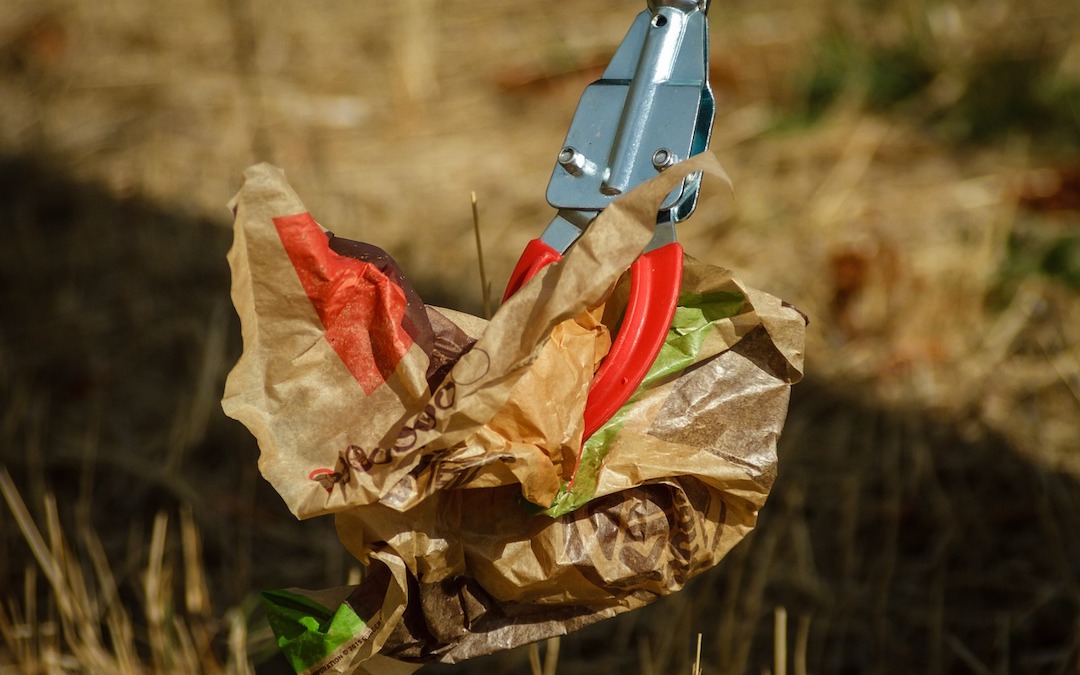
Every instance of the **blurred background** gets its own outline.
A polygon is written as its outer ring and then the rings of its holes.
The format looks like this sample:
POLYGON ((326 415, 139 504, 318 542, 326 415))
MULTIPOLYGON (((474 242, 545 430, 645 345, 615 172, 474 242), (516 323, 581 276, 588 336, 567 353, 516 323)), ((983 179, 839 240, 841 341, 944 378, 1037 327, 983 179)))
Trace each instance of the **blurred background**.
MULTIPOLYGON (((582 88, 599 75, 643 2, 413 0, 407 3, 223 0, 148 3, 135 0, 8 0, 0 5, 0 475, 7 507, 0 508, 0 672, 285 672, 257 604, 260 589, 341 586, 357 573, 326 518, 297 524, 257 471, 255 441, 218 407, 225 375, 240 353, 239 327, 228 298, 229 201, 246 166, 262 160, 281 166, 315 218, 337 234, 378 244, 395 256, 428 302, 480 314, 481 292, 469 194, 477 193, 487 272, 497 298, 521 249, 553 215, 544 201, 546 182, 582 88)), ((705 673, 1067 673, 1080 668, 1080 8, 1059 0, 716 0, 710 10, 712 79, 719 109, 712 146, 735 182, 735 196, 707 180, 698 212, 679 231, 688 254, 735 270, 744 281, 793 303, 810 317, 806 381, 796 386, 781 450, 780 477, 757 530, 720 565, 674 597, 562 639, 557 673, 690 673, 699 634, 705 673)), ((429 673, 529 673, 527 652, 519 650, 454 666, 427 666, 429 673)))

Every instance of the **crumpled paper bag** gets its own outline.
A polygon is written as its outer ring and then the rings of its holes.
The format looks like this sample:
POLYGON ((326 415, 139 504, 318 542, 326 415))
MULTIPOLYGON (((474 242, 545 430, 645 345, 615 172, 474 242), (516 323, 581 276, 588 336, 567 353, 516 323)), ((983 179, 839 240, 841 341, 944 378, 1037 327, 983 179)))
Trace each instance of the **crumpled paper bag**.
POLYGON ((252 166, 233 202, 232 297, 241 319, 245 351, 228 378, 222 407, 258 437, 261 472, 300 519, 333 512, 341 541, 365 566, 365 580, 355 588, 324 592, 276 591, 264 595, 277 638, 298 672, 382 671, 391 663, 453 662, 558 635, 650 602, 681 588, 690 577, 712 566, 753 527, 776 474, 776 445, 786 414, 790 386, 801 377, 805 319, 798 311, 767 294, 745 287, 724 270, 686 257, 679 304, 664 346, 638 391, 598 432, 583 440, 582 412, 593 374, 606 353, 625 299, 623 274, 651 238, 660 202, 684 177, 700 170, 727 179, 714 156, 705 153, 668 169, 607 207, 560 263, 547 266, 501 306, 490 321, 425 305, 388 254, 372 246, 335 237, 317 224, 274 166, 252 166))

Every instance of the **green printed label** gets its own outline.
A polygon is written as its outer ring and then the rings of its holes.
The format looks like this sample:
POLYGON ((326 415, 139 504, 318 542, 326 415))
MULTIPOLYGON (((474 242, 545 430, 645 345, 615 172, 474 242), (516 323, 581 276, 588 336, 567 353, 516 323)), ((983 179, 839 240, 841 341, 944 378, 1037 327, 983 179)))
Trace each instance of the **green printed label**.
POLYGON ((362 635, 368 626, 355 612, 348 603, 343 603, 334 611, 313 600, 302 595, 282 590, 262 592, 261 596, 268 615, 268 621, 274 633, 280 648, 296 672, 305 671, 323 661, 346 643, 362 635))

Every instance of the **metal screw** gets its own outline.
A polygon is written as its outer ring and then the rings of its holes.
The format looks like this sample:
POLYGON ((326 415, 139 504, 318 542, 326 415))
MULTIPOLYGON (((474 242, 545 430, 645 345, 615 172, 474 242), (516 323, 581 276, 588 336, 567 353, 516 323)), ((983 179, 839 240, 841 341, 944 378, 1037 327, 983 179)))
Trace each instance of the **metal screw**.
POLYGON ((661 171, 673 165, 676 161, 676 155, 666 148, 661 148, 655 152, 652 158, 652 164, 657 171, 661 171))
POLYGON ((572 175, 579 176, 583 174, 586 163, 586 159, 584 155, 571 146, 566 146, 560 152, 558 156, 558 164, 565 170, 572 175))

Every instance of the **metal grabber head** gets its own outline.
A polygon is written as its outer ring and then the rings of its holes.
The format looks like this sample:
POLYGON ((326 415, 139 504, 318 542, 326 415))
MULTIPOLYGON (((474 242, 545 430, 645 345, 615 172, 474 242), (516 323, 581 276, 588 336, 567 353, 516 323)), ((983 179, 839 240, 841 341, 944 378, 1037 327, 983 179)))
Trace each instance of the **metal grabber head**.
MULTIPOLYGON (((562 213, 577 212, 567 220, 588 220, 619 196, 676 162, 702 152, 708 145, 716 106, 708 79, 708 29, 705 0, 648 0, 648 9, 638 15, 601 78, 587 87, 582 96, 551 177, 547 194, 548 202, 562 213)), ((662 206, 659 221, 676 222, 686 218, 695 208, 700 177, 694 175, 671 193, 662 206)))

